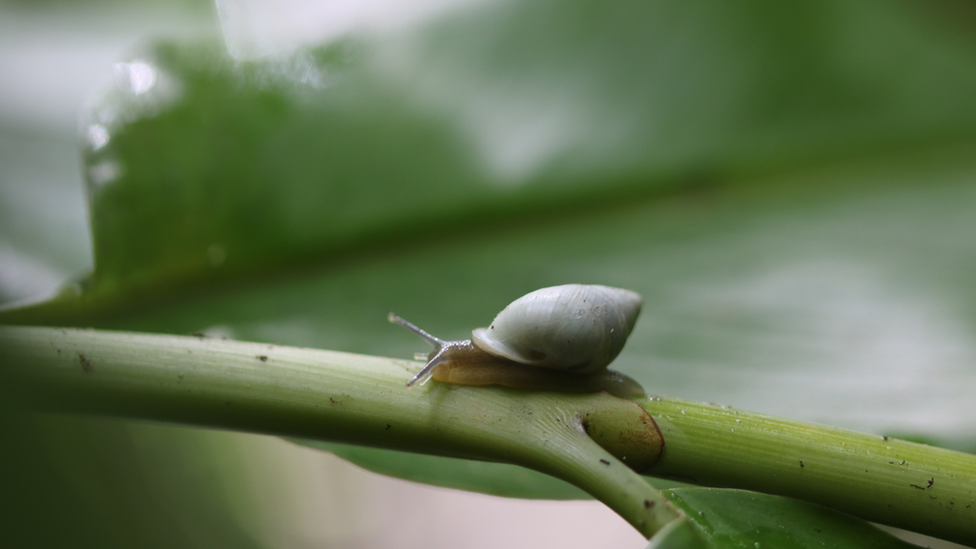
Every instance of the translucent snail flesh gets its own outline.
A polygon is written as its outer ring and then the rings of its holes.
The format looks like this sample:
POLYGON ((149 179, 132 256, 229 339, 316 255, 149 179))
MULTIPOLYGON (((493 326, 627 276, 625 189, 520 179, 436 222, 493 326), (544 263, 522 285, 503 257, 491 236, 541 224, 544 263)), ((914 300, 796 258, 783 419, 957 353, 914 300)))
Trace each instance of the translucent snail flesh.
POLYGON ((423 369, 406 384, 423 384, 432 377, 441 382, 465 385, 483 385, 496 384, 517 388, 571 392, 592 392, 605 390, 618 396, 639 396, 645 393, 635 380, 606 368, 621 351, 639 315, 642 299, 636 292, 604 286, 571 284, 540 289, 519 298, 499 313, 489 327, 474 329, 471 340, 444 341, 391 313, 388 320, 406 327, 435 347, 423 369))

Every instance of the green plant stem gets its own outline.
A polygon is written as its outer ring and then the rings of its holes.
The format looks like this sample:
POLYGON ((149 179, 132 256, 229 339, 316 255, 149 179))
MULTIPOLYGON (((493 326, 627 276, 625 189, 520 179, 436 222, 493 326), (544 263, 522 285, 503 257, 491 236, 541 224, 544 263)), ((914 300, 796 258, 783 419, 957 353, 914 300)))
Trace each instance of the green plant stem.
MULTIPOLYGON (((681 515, 644 480, 592 441, 582 428, 582 415, 633 418, 633 402, 604 395, 574 395, 432 384, 407 390, 403 384, 419 368, 416 362, 280 346, 208 339, 69 329, 0 327, 0 385, 15 399, 35 410, 92 414, 163 421, 351 443, 442 455, 512 463, 539 470, 573 483, 607 504, 648 537, 681 515)), ((796 497, 846 511, 858 517, 970 545, 976 542, 976 456, 870 435, 700 403, 654 397, 640 402, 656 419, 665 439, 663 455, 648 473, 711 486, 734 487, 796 497)))
POLYGON ((199 338, 57 328, 0 327, 0 382, 10 398, 33 411, 77 413, 152 420, 350 443, 441 455, 510 463, 535 469, 570 482, 607 504, 648 538, 681 514, 648 482, 591 439, 583 428, 583 417, 598 424, 593 428, 603 433, 649 417, 636 403, 604 394, 577 395, 430 384, 408 389, 404 384, 419 367, 415 362, 300 348, 199 338))
POLYGON ((658 423, 666 443, 661 459, 646 473, 709 486, 739 488, 792 497, 825 505, 871 521, 898 527, 969 545, 976 545, 976 456, 896 439, 742 411, 725 406, 652 396, 644 405, 658 423))

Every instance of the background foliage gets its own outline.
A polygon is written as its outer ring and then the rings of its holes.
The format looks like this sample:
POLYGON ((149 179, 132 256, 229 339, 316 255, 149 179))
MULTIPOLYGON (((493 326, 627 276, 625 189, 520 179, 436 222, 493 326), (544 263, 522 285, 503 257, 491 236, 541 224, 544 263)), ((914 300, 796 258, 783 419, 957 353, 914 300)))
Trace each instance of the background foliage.
MULTIPOLYGON (((441 337, 462 337, 519 295, 539 287, 573 281, 632 287, 645 297, 645 312, 617 366, 655 392, 974 450, 976 297, 972 274, 976 265, 976 63, 972 8, 964 2, 763 2, 614 2, 534 0, 472 3, 412 26, 337 36, 277 56, 233 58, 218 36, 191 37, 171 29, 188 20, 211 27, 209 9, 175 2, 160 35, 100 64, 112 83, 83 109, 80 137, 83 165, 74 166, 73 114, 43 115, 56 98, 32 95, 4 77, 0 145, 0 288, 9 300, 34 295, 77 276, 55 300, 7 314, 6 321, 184 334, 195 333, 408 358, 423 345, 384 322, 391 309, 441 337), (87 196, 92 248, 88 253, 82 197, 87 196)), ((28 471, 4 499, 5 516, 26 539, 38 534, 37 519, 67 521, 96 545, 261 545, 224 512, 205 471, 192 478, 148 463, 174 460, 203 470, 227 456, 202 433, 78 420, 26 418, 4 415, 8 471, 28 471), (149 490, 152 504, 127 505, 149 490), (110 463, 127 463, 135 469, 123 475, 110 463)), ((4 12, 45 29, 66 29, 64 9, 88 12, 87 30, 151 14, 96 1, 83 7, 3 5, 4 12)), ((45 56, 17 53, 26 44, 56 44, 66 33, 51 30, 34 40, 24 31, 4 34, 3 57, 8 74, 40 68, 45 56)), ((136 37, 119 32, 115 44, 136 37)))

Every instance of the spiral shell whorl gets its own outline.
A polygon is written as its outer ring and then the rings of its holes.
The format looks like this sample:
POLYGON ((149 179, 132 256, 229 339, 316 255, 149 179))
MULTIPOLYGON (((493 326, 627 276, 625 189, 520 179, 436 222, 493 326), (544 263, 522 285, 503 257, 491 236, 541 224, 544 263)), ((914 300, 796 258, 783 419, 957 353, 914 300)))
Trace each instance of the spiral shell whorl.
POLYGON ((474 330, 472 339, 475 345, 489 353, 525 364, 582 373, 593 373, 610 364, 620 352, 633 328, 640 310, 642 301, 639 295, 631 291, 604 286, 571 284, 537 290, 519 298, 499 313, 489 327, 474 330))

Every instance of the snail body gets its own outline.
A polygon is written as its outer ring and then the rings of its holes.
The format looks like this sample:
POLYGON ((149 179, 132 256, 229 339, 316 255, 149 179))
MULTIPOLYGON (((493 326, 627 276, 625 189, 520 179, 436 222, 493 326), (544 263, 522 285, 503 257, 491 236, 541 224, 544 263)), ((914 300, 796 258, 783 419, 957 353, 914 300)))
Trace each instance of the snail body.
POLYGON ((465 385, 500 385, 518 388, 570 392, 592 392, 604 390, 619 396, 639 396, 644 391, 633 379, 606 368, 623 348, 640 312, 642 298, 634 292, 605 286, 571 284, 536 290, 516 300, 498 314, 489 327, 474 329, 471 340, 443 341, 391 313, 388 320, 406 326, 434 347, 424 367, 406 385, 423 384, 432 377, 441 382, 465 385))

